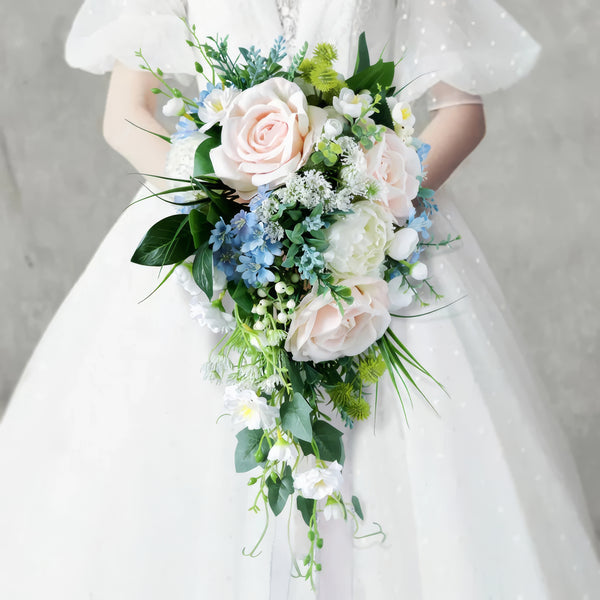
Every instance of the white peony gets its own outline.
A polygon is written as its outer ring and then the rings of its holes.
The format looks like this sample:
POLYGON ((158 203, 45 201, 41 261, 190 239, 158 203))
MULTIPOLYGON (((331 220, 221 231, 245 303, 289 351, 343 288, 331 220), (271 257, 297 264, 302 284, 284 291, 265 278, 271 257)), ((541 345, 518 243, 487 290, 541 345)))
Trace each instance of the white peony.
POLYGON ((201 106, 198 107, 198 116, 201 121, 205 123, 201 128, 200 131, 204 132, 208 130, 214 125, 221 122, 225 116, 229 107, 240 92, 241 91, 231 87, 224 88, 226 89, 215 88, 206 96, 201 106))
POLYGON ((388 293, 390 305, 390 310, 392 313, 401 309, 408 307, 413 301, 415 294, 414 292, 402 276, 398 276, 388 282, 388 293))
POLYGON ((320 500, 329 496, 340 489, 343 480, 342 475, 342 467, 337 461, 333 461, 327 468, 316 467, 295 476, 294 481, 294 487, 300 491, 302 496, 308 499, 320 500))
POLYGON ((190 303, 190 311, 191 317, 204 327, 208 327, 213 333, 226 333, 235 330, 235 319, 231 314, 224 312, 214 305, 209 301, 205 300, 206 296, 194 295, 190 303))
POLYGON ((298 449, 292 444, 281 437, 278 438, 274 445, 270 448, 267 460, 285 462, 290 465, 294 464, 298 456, 298 449))
POLYGON ((274 428, 276 424, 276 420, 279 416, 279 408, 268 405, 265 398, 258 396, 253 390, 247 389, 242 389, 237 386, 227 386, 225 390, 225 397, 224 402, 226 410, 231 411, 232 421, 235 426, 239 426, 246 427, 251 430, 262 429, 270 429, 274 428))
POLYGON ((163 115, 169 117, 173 117, 182 116, 186 110, 186 106, 183 100, 180 98, 175 97, 170 99, 162 108, 163 115))
POLYGON ((346 214, 333 224, 327 231, 327 239, 329 246, 324 255, 327 267, 337 278, 341 279, 364 275, 378 277, 381 273, 381 269, 388 247, 393 235, 393 219, 389 212, 379 204, 368 201, 361 201, 352 205, 352 213, 346 214))
POLYGON ((388 249, 388 255, 392 258, 398 261, 406 260, 416 251, 419 241, 419 236, 418 232, 411 228, 403 228, 395 233, 388 249))
POLYGON ((344 88, 340 91, 339 96, 333 97, 333 107, 341 115, 355 119, 373 114, 374 110, 370 110, 363 116, 363 111, 373 104, 373 97, 366 93, 362 94, 355 94, 350 88, 344 88))
POLYGON ((425 280, 428 276, 428 270, 427 265, 421 262, 417 262, 411 267, 410 276, 414 279, 418 281, 425 280))

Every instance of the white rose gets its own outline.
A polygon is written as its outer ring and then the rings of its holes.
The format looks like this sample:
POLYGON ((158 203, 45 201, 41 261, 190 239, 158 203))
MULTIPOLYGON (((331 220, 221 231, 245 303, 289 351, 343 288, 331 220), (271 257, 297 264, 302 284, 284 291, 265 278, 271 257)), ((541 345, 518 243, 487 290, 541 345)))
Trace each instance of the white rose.
POLYGON ((327 239, 329 246, 324 255, 326 265, 336 277, 341 279, 361 275, 379 276, 389 243, 393 235, 393 219, 389 212, 378 204, 368 201, 361 201, 352 205, 353 212, 343 216, 327 230, 327 239))
POLYGON ((414 279, 418 281, 425 280, 428 276, 428 270, 427 265, 421 262, 417 262, 411 267, 410 276, 414 279))
POLYGON ((233 425, 238 426, 246 427, 251 430, 262 429, 272 429, 276 424, 276 418, 279 417, 279 408, 268 405, 265 398, 257 396, 254 391, 247 389, 241 389, 236 386, 228 386, 225 390, 225 409, 231 412, 233 425))
POLYGON ((396 232, 389 246, 388 252, 387 252, 390 257, 398 261, 407 260, 414 252, 417 248, 419 241, 419 236, 418 232, 410 228, 403 228, 396 232))
POLYGON ((217 123, 221 122, 225 116, 229 107, 240 92, 241 91, 231 87, 224 88, 226 89, 214 88, 204 99, 202 105, 198 107, 198 118, 205 123, 199 131, 205 132, 217 123))
POLYGON ((388 282, 388 293, 390 305, 390 310, 392 313, 401 309, 408 307, 413 301, 415 294, 414 292, 407 283, 402 276, 398 276, 388 282))
POLYGON ((349 287, 353 298, 352 304, 344 306, 343 315, 338 305, 329 292, 319 295, 315 288, 305 296, 296 309, 292 318, 285 343, 285 350, 292 353, 293 360, 320 362, 334 360, 343 356, 355 356, 365 351, 384 334, 390 323, 388 290, 384 280, 367 277, 358 277, 353 279, 343 280, 338 283, 349 287))
MULTIPOLYGON (((333 97, 333 107, 341 115, 355 119, 360 118, 365 109, 372 105, 374 99, 368 94, 355 94, 350 88, 344 88, 340 91, 339 96, 333 97)), ((372 109, 363 116, 368 116, 374 113, 372 109)))
POLYGON ((337 137, 341 135, 343 131, 343 126, 338 119, 328 119, 324 126, 323 133, 323 137, 329 140, 332 140, 337 137))
POLYGON ((213 333, 226 333, 235 330, 235 320, 232 315, 222 311, 210 302, 196 295, 192 297, 190 304, 190 313, 193 319, 197 321, 202 327, 208 327, 213 333))
POLYGON ((342 484, 342 467, 337 461, 333 461, 327 468, 316 467, 295 476, 294 481, 294 487, 300 490, 302 496, 308 499, 320 500, 329 496, 334 492, 339 490, 342 484))
POLYGON ((180 98, 175 97, 170 99, 163 107, 162 110, 163 114, 168 117, 174 117, 181 116, 185 113, 186 107, 184 101, 180 98))

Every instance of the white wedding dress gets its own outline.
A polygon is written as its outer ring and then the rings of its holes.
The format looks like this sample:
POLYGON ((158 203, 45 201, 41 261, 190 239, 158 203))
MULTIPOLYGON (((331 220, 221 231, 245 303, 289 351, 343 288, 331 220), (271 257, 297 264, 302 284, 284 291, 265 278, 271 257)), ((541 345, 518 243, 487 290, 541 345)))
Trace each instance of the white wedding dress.
MULTIPOLYGON (((502 295, 474 239, 447 195, 440 193, 436 229, 461 233, 463 243, 425 258, 446 301, 469 295, 454 306, 426 317, 396 321, 395 330, 427 368, 446 386, 450 397, 421 380, 440 416, 415 395, 407 428, 396 394, 386 385, 380 394, 376 422, 359 423, 346 439, 345 492, 359 495, 365 514, 364 534, 380 523, 387 536, 353 540, 349 522, 323 521, 322 572, 314 594, 305 581, 290 578, 287 510, 274 523, 257 559, 242 556, 242 547, 251 548, 261 531, 264 516, 248 512, 254 491, 233 468, 234 437, 226 420, 215 421, 223 411, 222 390, 201 379, 201 366, 216 338, 189 318, 186 294, 173 278, 145 303, 137 304, 156 284, 156 271, 129 263, 132 251, 148 227, 170 208, 152 200, 130 207, 114 225, 46 331, 23 374, 0 427, 0 599, 5 600, 309 600, 599 600, 600 567, 591 524, 574 464, 541 390, 528 370, 507 322, 502 295)), ((350 69, 358 32, 365 30, 373 49, 397 56, 404 54, 402 81, 427 73, 406 90, 406 98, 415 100, 440 80, 468 94, 483 94, 507 86, 530 69, 538 52, 535 43, 493 0, 331 1, 226 0, 210 4, 201 0, 87 0, 79 14, 66 46, 69 63, 94 72, 108 71, 116 58, 135 68, 134 50, 141 47, 151 63, 179 76, 191 75, 193 64, 178 17, 186 12, 201 34, 231 33, 232 45, 256 43, 264 47, 281 32, 294 44, 303 40, 336 42, 340 52, 340 69, 350 69)), ((301 555, 303 530, 295 518, 290 524, 292 549, 301 555)))

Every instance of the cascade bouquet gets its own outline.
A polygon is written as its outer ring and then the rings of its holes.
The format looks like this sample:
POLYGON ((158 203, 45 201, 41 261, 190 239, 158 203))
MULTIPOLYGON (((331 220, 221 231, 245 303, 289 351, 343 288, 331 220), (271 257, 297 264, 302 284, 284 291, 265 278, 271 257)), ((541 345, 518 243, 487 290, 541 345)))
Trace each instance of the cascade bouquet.
MULTIPOLYGON (((253 511, 263 510, 278 515, 287 506, 299 510, 306 524, 310 548, 296 574, 311 581, 319 570, 318 549, 325 543, 319 534, 319 515, 353 519, 357 531, 363 512, 358 497, 343 498, 344 429, 368 418, 376 410, 378 382, 387 372, 403 405, 411 385, 418 389, 411 373, 429 374, 390 327, 394 315, 414 301, 426 306, 425 294, 439 298, 428 278, 427 266, 418 259, 426 246, 436 245, 428 233, 435 208, 432 191, 423 187, 423 164, 428 148, 413 137, 414 115, 393 86, 396 64, 379 60, 372 65, 364 34, 360 37, 355 72, 347 79, 335 70, 336 49, 328 43, 318 44, 309 57, 307 44, 284 65, 284 40, 279 38, 266 56, 253 47, 240 49, 237 59, 230 55, 227 38, 197 39, 195 27, 188 26, 189 44, 198 53, 196 72, 207 80, 206 89, 194 100, 166 82, 161 70, 144 62, 142 68, 153 73, 163 86, 152 91, 170 97, 162 112, 181 117, 171 141, 167 180, 174 186, 158 196, 178 209, 150 229, 131 258, 137 264, 171 268, 164 279, 175 273, 191 296, 191 316, 222 336, 205 368, 205 376, 225 384, 225 409, 237 429, 236 472, 252 472, 249 484, 257 487, 253 511)), ((384 535, 381 528, 369 535, 384 535)))

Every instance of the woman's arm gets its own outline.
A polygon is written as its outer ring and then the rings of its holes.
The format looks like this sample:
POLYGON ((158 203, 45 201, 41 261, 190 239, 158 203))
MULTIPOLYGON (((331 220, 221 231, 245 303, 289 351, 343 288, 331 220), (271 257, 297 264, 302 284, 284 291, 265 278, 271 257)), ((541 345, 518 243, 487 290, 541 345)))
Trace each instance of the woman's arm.
MULTIPOLYGON (((103 130, 104 136, 109 145, 126 159, 141 173, 163 174, 167 155, 170 146, 167 142, 142 130, 127 122, 127 120, 150 131, 164 135, 169 135, 155 117, 157 98, 150 90, 157 84, 154 78, 149 72, 132 70, 117 62, 113 70, 109 86, 104 117, 103 130)), ((153 186, 157 186, 157 179, 152 179, 153 186)))
POLYGON ((432 147, 425 164, 427 175, 424 185, 429 188, 436 190, 442 185, 462 162, 477 146, 485 136, 485 119, 483 104, 460 104, 435 110, 435 116, 418 138, 432 147))

